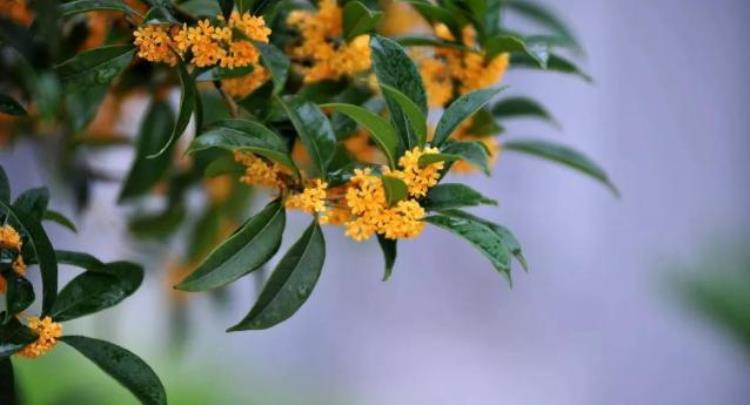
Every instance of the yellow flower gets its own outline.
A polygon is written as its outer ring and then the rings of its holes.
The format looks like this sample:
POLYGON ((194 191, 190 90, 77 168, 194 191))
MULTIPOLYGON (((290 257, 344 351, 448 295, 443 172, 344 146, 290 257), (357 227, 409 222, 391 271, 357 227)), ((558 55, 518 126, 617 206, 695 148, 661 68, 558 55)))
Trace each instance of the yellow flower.
POLYGON ((286 24, 300 31, 301 42, 290 49, 290 54, 295 61, 311 65, 303 69, 305 83, 315 82, 330 79, 336 80, 344 76, 350 76, 369 69, 371 64, 369 41, 369 35, 360 35, 347 43, 341 38, 342 32, 342 11, 335 0, 319 0, 318 11, 314 13, 310 11, 295 10, 288 15, 286 24))
POLYGON ((286 168, 274 162, 269 162, 251 153, 235 151, 234 157, 236 161, 246 166, 245 173, 239 180, 246 185, 280 188, 286 187, 281 177, 289 172, 286 168))
POLYGON ((320 224, 337 225, 342 225, 346 223, 351 217, 351 213, 346 207, 340 206, 335 206, 330 208, 321 215, 319 221, 320 224))
POLYGON ((420 74, 424 84, 428 97, 428 103, 430 107, 443 107, 452 99, 454 94, 453 83, 451 76, 447 67, 442 61, 434 59, 423 59, 420 65, 420 74))
POLYGON ((241 14, 237 11, 233 11, 230 16, 229 23, 230 28, 238 30, 251 40, 268 43, 271 30, 266 25, 263 16, 254 16, 249 13, 245 13, 241 14))
POLYGON ((6 224, 7 225, 0 226, 0 248, 11 249, 18 251, 20 251, 22 247, 22 238, 20 234, 10 225, 6 224))
POLYGON ((405 182, 408 188, 409 195, 415 197, 422 197, 426 196, 428 189, 437 185, 440 178, 440 172, 444 167, 444 162, 439 162, 430 164, 420 169, 419 162, 420 158, 427 154, 439 154, 439 149, 432 147, 421 148, 416 147, 411 150, 406 152, 399 160, 399 164, 402 169, 397 171, 391 171, 385 168, 384 173, 399 178, 405 182))
POLYGON ((174 43, 165 27, 158 25, 146 25, 138 27, 134 33, 134 44, 139 48, 138 52, 138 56, 151 62, 157 63, 162 62, 174 66, 178 61, 177 55, 173 52, 174 43))
POLYGON ((309 186, 304 189, 302 193, 294 194, 290 195, 285 202, 285 206, 289 209, 297 209, 309 214, 320 213, 324 213, 327 209, 326 204, 327 190, 328 184, 320 179, 315 179, 309 186))
POLYGON ((424 224, 422 221, 425 215, 425 211, 416 200, 401 200, 394 207, 389 209, 384 212, 384 218, 381 233, 388 239, 410 239, 415 238, 420 235, 424 228, 424 224))
POLYGON ((36 341, 28 345, 21 350, 17 354, 23 357, 30 358, 36 358, 52 350, 57 343, 58 338, 62 337, 62 325, 52 321, 51 317, 45 317, 41 319, 37 317, 30 317, 28 321, 28 327, 37 333, 38 337, 36 341))
POLYGON ((241 99, 247 96, 260 87, 270 78, 270 74, 268 70, 260 66, 256 66, 253 71, 243 76, 228 78, 222 80, 222 89, 230 96, 234 98, 241 99))

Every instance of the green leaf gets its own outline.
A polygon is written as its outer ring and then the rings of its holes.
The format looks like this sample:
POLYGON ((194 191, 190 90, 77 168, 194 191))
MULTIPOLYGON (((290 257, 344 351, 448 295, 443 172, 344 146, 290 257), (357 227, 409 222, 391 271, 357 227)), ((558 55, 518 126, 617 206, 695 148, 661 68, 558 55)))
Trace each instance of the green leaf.
POLYGON ((215 159, 209 163, 204 172, 205 177, 217 177, 228 174, 237 174, 244 173, 245 169, 243 165, 235 161, 234 157, 228 156, 222 156, 215 159))
MULTIPOLYGON (((428 111, 426 95, 418 69, 402 47, 394 41, 378 35, 372 35, 370 44, 372 52, 372 59, 373 69, 380 85, 388 86, 397 89, 409 98, 418 108, 425 117, 428 111)), ((411 128, 408 122, 408 116, 399 102, 386 92, 385 96, 394 125, 401 135, 401 147, 409 149, 418 145, 420 141, 419 137, 411 128)))
POLYGON ((455 15, 445 8, 431 3, 427 0, 402 0, 405 2, 410 4, 426 19, 434 25, 434 23, 439 22, 444 24, 448 27, 455 37, 460 38, 461 36, 461 29, 455 15))
POLYGON ((48 221, 54 222, 66 228, 75 233, 77 233, 77 229, 74 223, 68 218, 63 214, 57 211, 47 209, 44 214, 43 220, 48 221))
POLYGON ((387 281, 391 277, 393 269, 394 268, 397 255, 397 240, 389 239, 386 238, 382 235, 378 235, 377 237, 379 245, 383 253, 385 262, 385 269, 384 274, 383 281, 387 281))
POLYGON ((280 201, 274 201, 268 205, 259 213, 246 222, 242 227, 229 238, 214 249, 195 271, 179 284, 176 288, 187 291, 201 291, 219 287, 228 284, 249 273, 258 269, 274 256, 280 246, 285 224, 285 212, 280 201))
POLYGON ((325 260, 325 242, 321 229, 314 220, 301 237, 288 251, 276 267, 264 286, 254 306, 243 320, 228 330, 230 332, 234 331, 267 329, 291 317, 305 302, 311 294, 319 278, 325 260))
MULTIPOLYGON (((4 359, 8 358, 15 353, 19 351, 29 344, 37 340, 38 336, 33 331, 23 324, 15 317, 11 317, 5 324, 0 325, 0 359, 4 359)), ((0 314, 5 319, 5 314, 4 312, 0 314)))
POLYGON ((10 358, 2 358, 0 361, 0 403, 4 404, 15 405, 20 402, 16 393, 16 383, 14 375, 13 366, 10 358))
POLYGON ((448 142, 442 149, 442 155, 457 156, 482 170, 484 174, 490 176, 489 156, 486 146, 480 142, 476 141, 469 142, 448 142))
POLYGON ((272 81, 274 86, 274 94, 280 93, 284 88, 288 76, 291 63, 288 57, 279 49, 273 45, 255 41, 254 44, 259 50, 261 54, 261 58, 263 63, 270 72, 272 81))
POLYGON ((465 239, 481 252, 484 256, 488 258, 496 270, 506 277, 511 284, 510 273, 510 258, 511 254, 501 238, 490 228, 481 222, 468 218, 463 218, 440 215, 426 217, 425 221, 432 224, 449 231, 465 239))
POLYGON ((408 35, 394 38, 396 42, 405 47, 425 47, 448 48, 456 49, 471 52, 476 52, 476 51, 460 43, 448 41, 433 36, 419 35, 408 35))
POLYGON ((284 102, 281 98, 275 97, 285 111, 297 132, 305 148, 310 155, 318 170, 321 177, 325 180, 327 176, 328 167, 335 153, 336 141, 335 135, 330 122, 317 105, 310 102, 298 98, 293 100, 289 103, 284 102))
POLYGON ((609 188, 614 195, 619 197, 619 191, 610 180, 606 172, 597 164, 585 155, 567 146, 543 140, 531 139, 519 140, 509 141, 504 144, 504 150, 523 153, 559 163, 567 166, 591 177, 599 181, 609 188))
MULTIPOLYGON (((147 158, 155 158, 167 152, 185 131, 190 121, 191 115, 196 109, 196 103, 198 96, 197 89, 193 78, 188 72, 184 64, 180 62, 177 65, 182 91, 178 115, 173 129, 167 141, 160 147, 156 153, 147 156, 147 158)), ((199 132, 201 128, 196 124, 196 131, 199 132)))
POLYGON ((14 99, 6 94, 0 93, 0 113, 2 113, 17 116, 26 116, 27 113, 23 106, 14 99))
POLYGON ((432 164, 440 162, 453 162, 463 160, 462 156, 452 154, 436 153, 431 153, 429 154, 425 154, 421 156, 418 162, 419 167, 423 168, 432 164))
POLYGON ((385 191, 386 197, 387 202, 389 206, 392 206, 406 198, 408 194, 408 188, 406 184, 400 179, 392 176, 384 175, 382 179, 385 191))
POLYGON ((136 146, 135 159, 129 171, 119 196, 119 202, 146 194, 163 178, 172 161, 171 150, 173 145, 169 145, 167 153, 157 155, 162 146, 169 143, 171 132, 174 127, 175 118, 171 108, 168 104, 162 101, 152 103, 141 125, 136 146), (148 157, 156 155, 153 159, 148 157))
POLYGON ((540 41, 526 41, 514 35, 502 34, 493 37, 487 40, 485 44, 486 60, 493 60, 497 55, 504 53, 519 53, 535 61, 541 69, 546 69, 548 61, 550 48, 547 43, 540 41))
POLYGON ((143 268, 133 263, 127 262, 114 262, 90 268, 70 281, 60 292, 50 314, 56 322, 67 321, 98 312, 116 305, 135 292, 141 285, 143 278, 143 268))
POLYGON ((285 142, 280 136, 265 126, 257 122, 243 119, 231 119, 218 122, 194 139, 187 152, 193 153, 212 148, 218 148, 232 152, 236 150, 251 152, 262 156, 279 163, 292 169, 297 170, 290 156, 285 142))
POLYGON ((535 22, 548 29, 564 40, 565 43, 577 50, 581 50, 581 46, 569 27, 558 17, 550 10, 538 3, 522 0, 510 0, 505 2, 506 6, 518 14, 525 17, 530 20, 535 22))
POLYGON ((447 210, 442 212, 442 214, 455 217, 464 218, 483 223, 495 232, 500 237, 504 244, 519 262, 524 270, 528 272, 528 265, 523 253, 521 245, 513 233, 507 228, 503 226, 459 210, 447 210))
MULTIPOLYGON (((578 76, 587 82, 594 82, 591 76, 584 72, 577 66, 574 63, 563 57, 555 54, 550 54, 546 70, 575 75, 578 76)), ((511 68, 526 68, 539 69, 539 67, 534 60, 524 55, 521 54, 512 56, 511 68)))
POLYGON ((451 209, 484 205, 497 205, 497 201, 485 197, 480 193, 466 185, 462 184, 446 183, 448 184, 440 184, 430 189, 426 197, 420 203, 426 210, 433 211, 439 211, 451 209))
POLYGON ((20 195, 16 199, 13 204, 13 210, 17 212, 20 211, 24 212, 36 220, 41 221, 49 203, 49 198, 50 198, 48 189, 43 187, 27 189, 20 195))
POLYGON ((465 133, 480 137, 500 135, 505 129, 497 123, 494 116, 492 114, 487 108, 482 108, 474 114, 474 118, 465 133))
POLYGON ((128 66, 135 53, 135 47, 129 45, 117 45, 100 47, 82 52, 70 59, 57 66, 56 71, 68 90, 78 90, 90 87, 105 87, 128 66))
POLYGON ((223 204, 211 204, 205 208, 200 216, 191 227, 189 242, 185 256, 185 261, 191 263, 205 259, 215 247, 220 234, 221 223, 224 209, 223 204))
POLYGON ((31 282, 24 277, 18 274, 14 271, 8 271, 4 276, 7 284, 6 299, 6 323, 8 318, 20 313, 28 308, 33 302, 35 298, 35 294, 31 282))
POLYGON ((343 12, 343 28, 344 38, 348 41, 362 34, 368 33, 376 27, 382 17, 382 12, 374 12, 368 8, 358 0, 351 0, 346 3, 343 12))
POLYGON ((60 340, 74 348, 126 388, 145 405, 166 405, 167 401, 165 390, 159 378, 147 364, 133 353, 114 344, 104 341, 81 336, 63 336, 60 340))
POLYGON ((461 96, 446 109, 437 126, 434 139, 432 143, 437 146, 442 145, 462 122, 479 110, 486 104, 496 95, 505 89, 505 87, 496 87, 498 88, 481 89, 461 96))
POLYGON ((532 117, 539 118, 550 123, 554 126, 559 128, 560 126, 556 119, 539 103, 532 99, 524 97, 514 97, 501 100, 492 107, 492 114, 499 119, 507 119, 519 117, 532 117))
POLYGON ((321 108, 331 108, 340 113, 344 114, 352 119, 370 132, 371 137, 384 153, 387 158, 391 168, 395 168, 399 141, 397 133, 387 120, 379 116, 364 108, 352 104, 338 103, 321 104, 321 108))
POLYGON ((384 94, 390 99, 399 105, 410 126, 417 138, 418 145, 422 146, 426 143, 427 133, 427 117, 420 108, 407 96, 398 90, 390 86, 381 83, 381 88, 384 94))
POLYGON ((234 7, 234 0, 218 0, 221 10, 222 14, 226 20, 228 20, 232 11, 234 7))
POLYGON ((6 204, 10 203, 11 194, 10 183, 6 173, 2 165, 0 165, 0 202, 6 204))
POLYGON ((214 18, 222 13, 222 10, 218 0, 188 0, 175 5, 178 10, 194 18, 198 19, 202 17, 214 18))
POLYGON ((91 271, 93 271, 104 268, 105 264, 95 257, 86 253, 63 250, 56 250, 56 256, 59 263, 74 266, 91 271))
POLYGON ((124 2, 121 0, 76 0, 60 4, 60 10, 63 16, 67 16, 84 13, 92 11, 121 11, 133 15, 140 16, 140 14, 130 7, 124 2))

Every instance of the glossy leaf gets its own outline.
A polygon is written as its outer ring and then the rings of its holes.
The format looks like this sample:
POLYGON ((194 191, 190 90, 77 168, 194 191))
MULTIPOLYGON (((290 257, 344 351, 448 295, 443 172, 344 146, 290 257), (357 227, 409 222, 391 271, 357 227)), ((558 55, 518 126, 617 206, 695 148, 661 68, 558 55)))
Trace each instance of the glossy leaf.
POLYGON ((377 239, 380 247, 383 253, 385 264, 385 269, 384 274, 383 281, 387 281, 391 277, 393 269, 394 268, 397 255, 397 240, 389 239, 386 238, 382 235, 378 235, 377 239))
POLYGON ((23 116, 27 115, 27 113, 23 106, 10 96, 6 94, 0 93, 0 114, 7 114, 15 116, 23 116))
POLYGON ((440 162, 453 162, 458 161, 464 159, 459 155, 439 153, 431 153, 429 154, 425 154, 421 156, 418 162, 419 167, 423 168, 432 164, 440 162))
POLYGON ((511 152, 518 152, 534 156, 565 165, 589 176, 599 181, 609 188, 615 196, 619 196, 619 192, 609 178, 606 172, 600 166, 585 155, 567 146, 543 140, 531 139, 519 140, 509 141, 504 144, 504 150, 511 152))
POLYGON ((140 286, 143 280, 143 268, 133 263, 127 262, 114 262, 92 268, 74 278, 61 290, 50 314, 56 322, 67 321, 98 312, 116 305, 135 292, 140 286))
POLYGON ((485 46, 486 56, 487 60, 491 60, 498 55, 505 53, 512 53, 516 54, 520 53, 536 62, 541 69, 546 69, 549 57, 549 45, 541 41, 533 41, 527 42, 515 35, 503 34, 492 37, 486 41, 485 46))
POLYGON ((371 10, 366 6, 357 0, 350 0, 345 4, 343 11, 343 30, 344 38, 348 41, 362 34, 366 34, 375 28, 382 17, 382 12, 376 12, 371 10))
POLYGON ((417 138, 418 143, 421 147, 426 143, 427 133, 427 117, 420 108, 407 96, 398 90, 390 86, 382 84, 381 88, 384 94, 399 105, 410 126, 417 138))
POLYGON ((486 225, 478 221, 468 218, 463 218, 440 215, 426 217, 425 221, 456 234, 469 242, 485 256, 489 259, 495 269, 510 280, 510 258, 511 254, 501 238, 490 228, 486 225))
POLYGON ((215 288, 228 284, 249 273, 258 269, 274 256, 280 246, 286 219, 285 212, 280 201, 274 201, 244 224, 239 230, 213 250, 194 272, 179 284, 176 288, 187 291, 201 291, 215 288))
POLYGON ((263 64, 270 72, 275 94, 280 93, 284 88, 288 76, 291 63, 288 57, 279 49, 276 46, 256 41, 254 44, 258 49, 260 51, 263 64))
POLYGON ((6 173, 2 165, 0 165, 0 202, 6 204, 10 203, 11 194, 10 183, 6 173))
POLYGON ((29 280, 13 271, 9 271, 4 277, 7 284, 6 297, 6 316, 14 316, 25 310, 34 302, 35 296, 33 286, 29 280))
POLYGON ((301 237, 287 252, 276 267, 264 286, 254 306, 243 320, 228 330, 233 331, 267 329, 291 317, 305 302, 311 294, 319 278, 325 259, 325 242, 318 222, 314 220, 301 237))
POLYGON ((0 403, 4 404, 15 405, 20 402, 16 393, 16 384, 12 362, 11 362, 10 358, 2 358, 0 361, 0 403))
POLYGON ((419 203, 427 210, 432 211, 436 211, 484 205, 497 205, 497 201, 485 197, 479 192, 464 184, 452 183, 440 184, 430 189, 426 197, 419 203))
POLYGON ((336 138, 330 122, 317 105, 305 100, 297 98, 288 103, 277 97, 277 100, 285 111, 307 151, 318 170, 320 176, 324 179, 327 177, 328 167, 335 153, 336 142, 336 138))
POLYGON ((386 175, 382 176, 382 180, 385 191, 387 204, 390 206, 392 206, 406 198, 408 193, 408 188, 405 182, 398 178, 386 175))
POLYGON ((114 45, 105 46, 81 52, 72 58, 57 66, 56 70, 61 80, 68 89, 75 90, 83 89, 91 86, 95 87, 108 86, 110 82, 126 68, 135 54, 135 48, 131 45, 114 45))
POLYGON ((54 222, 66 228, 75 233, 77 233, 77 228, 73 222, 63 214, 57 211, 47 209, 43 216, 43 220, 48 221, 54 222))
POLYGON ((447 108, 437 125, 434 139, 432 143, 437 146, 442 145, 463 121, 470 117, 479 110, 486 104, 496 95, 506 88, 503 87, 484 89, 471 92, 460 97, 447 108))
MULTIPOLYGON (((427 99, 421 77, 414 63, 401 46, 394 41, 378 35, 372 35, 370 44, 372 52, 372 61, 373 69, 380 85, 389 86, 398 90, 409 98, 419 109, 423 115, 427 116, 427 99)), ((385 97, 395 126, 401 136, 402 147, 408 149, 418 145, 420 140, 409 124, 408 117, 398 101, 386 93, 385 97)))
POLYGON ((485 174, 489 176, 490 174, 489 157, 486 146, 480 142, 476 141, 469 142, 448 142, 442 150, 442 154, 460 156, 460 158, 477 167, 485 174))
POLYGON ((63 250, 56 250, 56 256, 59 262, 57 263, 75 266, 90 271, 96 271, 104 268, 105 264, 95 257, 86 253, 63 250))
MULTIPOLYGON (((550 54, 546 70, 575 75, 588 82, 593 82, 592 77, 583 71, 577 66, 574 63, 563 57, 555 54, 550 54)), ((524 55, 514 55, 512 64, 511 65, 512 68, 526 68, 539 69, 539 67, 534 60, 524 55)))
POLYGON ((465 133, 480 137, 489 136, 495 136, 504 132, 504 128, 498 124, 495 118, 489 110, 485 107, 475 113, 471 122, 471 125, 467 128, 465 133))
POLYGON ((232 119, 218 122, 194 139, 188 151, 192 153, 212 148, 218 148, 232 152, 236 150, 251 152, 262 156, 295 170, 297 170, 289 154, 286 144, 282 138, 264 125, 254 121, 238 119, 232 119))
POLYGON ((138 13, 121 0, 76 0, 60 4, 60 11, 63 16, 67 16, 95 11, 119 11, 134 15, 139 15, 138 13))
MULTIPOLYGON (((196 109, 196 102, 198 94, 193 77, 188 72, 183 63, 178 63, 177 68, 181 86, 181 96, 178 115, 173 129, 170 135, 160 148, 156 148, 159 151, 146 157, 148 158, 155 158, 166 153, 185 131, 190 121, 191 116, 196 109)), ((196 124, 196 130, 200 131, 200 127, 196 124)))
POLYGON ((168 143, 175 124, 175 118, 171 108, 166 102, 158 101, 151 105, 141 125, 136 146, 135 159, 125 180, 119 196, 119 202, 146 194, 163 178, 171 163, 172 159, 171 153, 172 145, 168 147, 167 153, 157 155, 162 147, 168 143))
POLYGON ((580 44, 571 30, 564 22, 551 11, 537 2, 522 0, 509 0, 504 3, 515 12, 537 23, 550 30, 565 41, 565 43, 577 50, 581 49, 580 44))
POLYGON ((20 195, 16 199, 13 204, 14 211, 22 211, 29 215, 37 221, 41 221, 48 206, 50 197, 48 189, 43 187, 27 189, 20 195))
POLYGON ((560 126, 556 119, 539 103, 532 99, 524 97, 514 97, 501 100, 492 107, 492 114, 499 119, 507 119, 521 117, 528 117, 539 118, 550 123, 554 126, 559 128, 560 126))
POLYGON ((237 174, 245 172, 245 167, 230 156, 222 156, 210 162, 203 173, 207 177, 217 177, 228 174, 237 174))
MULTIPOLYGON (((11 317, 6 323, 0 325, 0 359, 4 359, 8 358, 15 353, 19 351, 29 344, 37 340, 38 336, 34 332, 24 325, 15 317, 11 317)), ((4 312, 0 314, 5 319, 5 314, 4 312)))
POLYGON ((364 108, 352 104, 338 103, 321 104, 321 108, 330 108, 349 117, 355 121, 369 132, 373 140, 385 154, 391 168, 395 168, 399 141, 397 133, 387 120, 379 116, 364 108))
POLYGON ((159 378, 147 364, 133 353, 125 349, 111 343, 96 339, 80 336, 63 336, 60 340, 74 348, 126 388, 145 405, 166 405, 167 401, 165 390, 159 378))

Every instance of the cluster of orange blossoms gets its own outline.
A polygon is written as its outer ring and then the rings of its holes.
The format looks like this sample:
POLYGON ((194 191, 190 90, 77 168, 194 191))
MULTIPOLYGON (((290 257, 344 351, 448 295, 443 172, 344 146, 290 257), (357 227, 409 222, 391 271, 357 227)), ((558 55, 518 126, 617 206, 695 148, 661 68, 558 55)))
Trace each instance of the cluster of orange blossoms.
MULTIPOLYGON (((429 189, 438 183, 441 170, 445 167, 443 162, 432 163, 424 167, 419 167, 419 160, 422 155, 439 153, 438 149, 417 147, 405 153, 399 161, 399 170, 393 170, 387 167, 382 167, 382 175, 400 179, 407 185, 408 193, 407 198, 391 206, 388 205, 382 177, 374 174, 371 169, 357 169, 347 184, 339 187, 329 188, 327 183, 319 179, 311 179, 301 192, 291 192, 286 195, 285 204, 287 208, 319 215, 319 221, 324 224, 344 225, 348 236, 357 241, 364 241, 377 234, 390 239, 408 239, 417 237, 423 231, 425 212, 416 199, 426 196, 429 189)), ((242 182, 249 185, 272 187, 285 190, 289 172, 285 167, 246 152, 235 152, 235 159, 246 167, 246 174, 240 178, 242 182)))
POLYGON ((336 0, 320 0, 317 12, 302 10, 295 10, 288 15, 287 24, 300 32, 301 39, 299 43, 289 49, 289 53, 293 60, 309 66, 301 68, 306 83, 326 80, 335 80, 368 70, 371 64, 369 41, 369 35, 360 35, 347 42, 343 40, 342 10, 338 5, 336 0))
MULTIPOLYGON (((22 239, 20 234, 10 225, 7 224, 0 227, 0 249, 9 249, 14 251, 17 255, 12 265, 12 269, 19 275, 24 275, 26 271, 26 266, 21 254, 22 244, 22 239)), ((0 292, 5 292, 8 284, 1 274, 0 276, 0 292)))
POLYGON ((33 359, 41 356, 47 353, 53 349, 57 343, 58 339, 62 336, 63 329, 61 324, 55 322, 49 317, 40 318, 36 317, 29 317, 27 326, 38 335, 37 340, 26 346, 20 351, 17 354, 23 357, 33 359))

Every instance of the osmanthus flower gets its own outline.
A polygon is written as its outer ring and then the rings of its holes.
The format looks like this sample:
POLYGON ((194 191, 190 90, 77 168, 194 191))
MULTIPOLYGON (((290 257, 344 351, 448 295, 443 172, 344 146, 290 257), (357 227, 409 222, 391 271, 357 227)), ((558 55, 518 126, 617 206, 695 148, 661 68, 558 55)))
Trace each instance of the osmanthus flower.
POLYGON ((34 16, 30 8, 29 8, 26 0, 4 0, 0 2, 0 15, 9 19, 21 25, 27 26, 32 23, 34 16))
POLYGON ((169 28, 161 25, 145 25, 140 27, 133 33, 134 37, 134 43, 138 48, 138 57, 154 63, 165 63, 171 66, 177 65, 178 57, 174 52, 175 44, 169 33, 169 28))
POLYGON ((247 74, 235 77, 226 78, 221 80, 221 88, 228 95, 237 99, 241 99, 247 96, 262 86, 270 78, 270 74, 268 70, 258 65, 254 67, 253 71, 247 74))
POLYGON ((336 0, 319 0, 317 11, 301 10, 294 10, 287 16, 287 25, 298 30, 300 37, 297 43, 293 44, 288 51, 292 59, 300 64, 300 68, 304 76, 304 81, 308 83, 326 80, 336 80, 346 76, 351 76, 370 69, 371 65, 369 38, 367 34, 359 35, 347 42, 342 36, 343 32, 343 13, 336 0))
POLYGON ((386 167, 384 169, 384 174, 393 176, 402 180, 407 185, 409 195, 413 197, 423 197, 427 195, 428 190, 436 185, 440 178, 440 172, 444 167, 444 162, 438 162, 430 164, 424 167, 419 166, 419 159, 426 154, 436 154, 440 153, 439 149, 432 147, 421 148, 417 147, 405 153, 399 160, 399 164, 402 169, 393 171, 386 167))
POLYGON ((61 324, 53 321, 48 315, 42 318, 36 317, 29 317, 27 325, 29 329, 36 333, 38 337, 35 341, 25 347, 15 354, 23 357, 33 359, 37 358, 49 352, 55 347, 63 333, 63 328, 61 324))
POLYGON ((243 183, 249 185, 283 189, 287 186, 283 177, 290 174, 289 170, 285 167, 275 162, 271 162, 254 154, 248 152, 236 151, 234 155, 235 160, 245 166, 245 174, 239 179, 243 183))
POLYGON ((327 210, 326 201, 328 184, 320 179, 314 179, 309 184, 301 193, 294 193, 287 197, 285 204, 287 208, 300 210, 308 214, 324 214, 327 210))
MULTIPOLYGON (((15 257, 10 265, 13 271, 20 275, 24 275, 26 272, 26 266, 22 256, 21 251, 23 244, 22 238, 18 231, 9 224, 6 224, 0 227, 0 250, 5 249, 10 250, 15 257)), ((7 283, 4 277, 0 274, 0 293, 4 293, 7 288, 7 283)))

